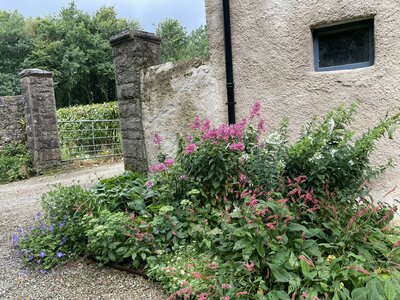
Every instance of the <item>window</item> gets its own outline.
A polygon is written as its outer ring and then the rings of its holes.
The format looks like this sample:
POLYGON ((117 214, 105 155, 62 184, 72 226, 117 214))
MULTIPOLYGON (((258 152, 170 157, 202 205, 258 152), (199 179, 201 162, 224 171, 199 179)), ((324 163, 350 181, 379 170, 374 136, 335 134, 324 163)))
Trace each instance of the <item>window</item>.
POLYGON ((361 68, 370 66, 374 64, 374 26, 373 19, 361 21, 327 27, 313 30, 314 65, 316 71, 330 71, 337 70, 361 68))

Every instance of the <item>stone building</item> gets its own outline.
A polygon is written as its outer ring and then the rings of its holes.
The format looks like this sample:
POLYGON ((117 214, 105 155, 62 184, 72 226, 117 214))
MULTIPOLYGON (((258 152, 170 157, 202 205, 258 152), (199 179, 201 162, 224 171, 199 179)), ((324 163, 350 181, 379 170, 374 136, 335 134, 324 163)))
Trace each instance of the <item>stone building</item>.
MULTIPOLYGON (((254 101, 261 101, 269 129, 274 130, 283 116, 288 116, 290 120, 290 131, 293 137, 299 133, 299 129, 314 115, 321 115, 342 103, 351 103, 357 100, 361 101, 354 125, 358 133, 374 125, 388 112, 398 111, 400 104, 400 2, 392 0, 333 0, 329 1, 307 0, 300 1, 296 0, 238 0, 224 1, 206 0, 206 14, 210 41, 211 61, 222 95, 226 94, 223 2, 230 2, 230 11, 234 91, 235 95, 237 120, 245 116, 254 101)), ((375 184, 375 193, 380 196, 400 184, 400 132, 397 132, 395 141, 381 141, 374 157, 375 162, 382 162, 391 155, 398 165, 375 184)), ((391 197, 399 198, 400 193, 398 189, 391 197)), ((222 96, 218 101, 226 101, 226 97, 222 96)))

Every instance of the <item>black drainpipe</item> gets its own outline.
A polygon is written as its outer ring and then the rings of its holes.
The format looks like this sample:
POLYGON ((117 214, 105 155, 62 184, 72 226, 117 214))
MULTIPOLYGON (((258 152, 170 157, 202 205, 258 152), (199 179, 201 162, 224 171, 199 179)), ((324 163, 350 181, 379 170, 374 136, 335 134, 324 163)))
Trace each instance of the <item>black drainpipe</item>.
POLYGON ((226 78, 227 95, 228 115, 228 120, 229 124, 235 124, 236 120, 235 115, 235 107, 234 92, 233 69, 232 51, 231 36, 230 13, 229 0, 223 0, 223 7, 224 29, 225 51, 225 56, 226 78))

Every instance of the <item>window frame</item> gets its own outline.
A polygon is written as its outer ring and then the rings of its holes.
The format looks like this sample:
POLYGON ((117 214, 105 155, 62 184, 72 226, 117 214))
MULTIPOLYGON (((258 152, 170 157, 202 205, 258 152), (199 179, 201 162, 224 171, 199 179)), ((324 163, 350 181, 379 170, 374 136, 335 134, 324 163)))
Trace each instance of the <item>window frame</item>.
POLYGON ((372 18, 364 20, 360 21, 355 21, 343 24, 314 29, 312 32, 313 40, 314 62, 314 70, 317 72, 331 71, 342 70, 348 70, 369 67, 374 65, 375 48, 374 37, 374 19, 372 18), (359 28, 364 28, 367 27, 369 31, 369 61, 363 62, 340 65, 325 67, 319 67, 319 37, 322 35, 332 34, 359 28))

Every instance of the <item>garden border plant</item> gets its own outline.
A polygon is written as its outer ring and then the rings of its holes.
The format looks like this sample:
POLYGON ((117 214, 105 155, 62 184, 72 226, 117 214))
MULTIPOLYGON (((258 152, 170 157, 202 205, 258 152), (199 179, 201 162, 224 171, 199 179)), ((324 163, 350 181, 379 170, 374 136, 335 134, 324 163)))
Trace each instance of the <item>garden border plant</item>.
MULTIPOLYGON (((356 109, 355 104, 348 108, 341 106, 327 115, 320 121, 314 120, 305 128, 298 141, 290 145, 286 142, 287 121, 283 122, 279 131, 265 136, 265 122, 262 118, 260 104, 256 103, 247 118, 235 125, 212 126, 210 121, 197 118, 191 127, 192 134, 181 140, 177 157, 173 159, 165 153, 160 153, 158 163, 150 167, 151 174, 147 176, 129 172, 117 177, 102 180, 90 191, 76 186, 68 188, 61 187, 43 197, 44 216, 34 228, 21 229, 14 237, 14 242, 25 262, 35 269, 46 270, 54 267, 60 258, 56 253, 63 252, 62 260, 75 255, 92 255, 102 264, 117 263, 145 269, 149 277, 162 283, 165 289, 171 293, 170 299, 286 299, 397 299, 400 295, 396 288, 400 283, 400 231, 388 226, 398 207, 374 199, 370 196, 367 183, 391 165, 372 167, 369 158, 377 141, 387 134, 392 138, 394 126, 400 121, 400 114, 388 117, 356 139, 349 127, 356 109), (49 259, 43 260, 43 250, 49 259), (55 245, 50 250, 46 245, 55 245)), ((162 150, 162 136, 155 132, 153 140, 162 150)))

